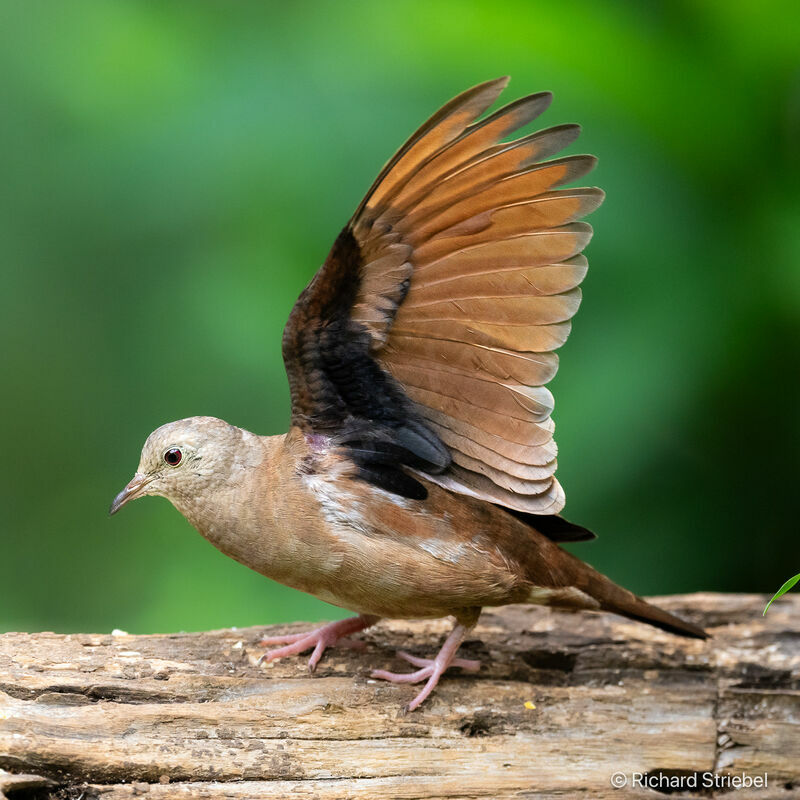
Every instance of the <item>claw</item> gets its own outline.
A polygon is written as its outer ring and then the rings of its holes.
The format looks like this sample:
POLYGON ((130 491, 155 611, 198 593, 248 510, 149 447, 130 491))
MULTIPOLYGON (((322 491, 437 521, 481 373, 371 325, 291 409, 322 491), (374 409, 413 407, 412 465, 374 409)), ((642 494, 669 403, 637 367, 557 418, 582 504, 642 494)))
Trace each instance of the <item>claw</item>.
POLYGON ((378 617, 363 615, 353 618, 332 622, 310 632, 263 638, 260 643, 261 645, 283 644, 284 646, 266 652, 258 660, 258 665, 291 655, 296 655, 314 648, 308 663, 308 670, 313 673, 325 650, 329 647, 340 644, 346 647, 363 648, 365 643, 346 639, 347 635, 363 630, 378 622, 378 617))
POLYGON ((371 673, 371 678, 385 680, 395 683, 417 683, 431 676, 433 672, 433 667, 426 667, 415 672, 407 673, 395 673, 384 670, 373 670, 371 673))
POLYGON ((480 661, 455 658, 455 654, 469 629, 458 622, 445 641, 441 649, 434 659, 426 659, 415 656, 403 651, 398 651, 398 656, 421 669, 410 673, 395 673, 384 670, 375 670, 371 672, 371 677, 397 683, 417 683, 427 679, 425 686, 407 706, 406 711, 413 711, 427 698, 436 686, 442 674, 449 668, 454 666, 474 672, 480 668, 480 661))
MULTIPOLYGON (((481 664, 480 660, 475 660, 459 658, 453 658, 447 667, 457 667, 470 672, 475 672, 479 671, 481 664)), ((401 658, 407 661, 414 666, 421 667, 429 667, 434 665, 434 660, 415 656, 405 651, 397 651, 396 655, 401 658)))

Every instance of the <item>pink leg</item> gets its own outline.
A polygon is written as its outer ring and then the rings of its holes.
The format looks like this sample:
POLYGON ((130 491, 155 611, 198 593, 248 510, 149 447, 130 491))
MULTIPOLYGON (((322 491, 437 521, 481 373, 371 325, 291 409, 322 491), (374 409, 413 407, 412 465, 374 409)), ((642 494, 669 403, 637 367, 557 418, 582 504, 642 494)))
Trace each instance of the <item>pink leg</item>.
POLYGON ((421 669, 414 672, 401 674, 382 670, 372 671, 372 677, 398 683, 416 683, 427 679, 425 686, 409 704, 406 709, 413 712, 431 693, 438 683, 440 677, 450 666, 456 666, 469 671, 477 671, 481 665, 479 661, 454 658, 455 654, 467 633, 472 628, 458 622, 448 636, 438 654, 434 659, 422 659, 399 650, 398 655, 421 669))
POLYGON ((260 645, 283 644, 287 646, 268 651, 259 659, 259 663, 301 653, 314 648, 308 663, 309 671, 313 672, 322 655, 327 648, 337 644, 349 647, 364 647, 363 643, 351 641, 343 637, 365 629, 373 625, 380 619, 376 616, 360 615, 356 617, 330 623, 306 633, 262 638, 260 645))

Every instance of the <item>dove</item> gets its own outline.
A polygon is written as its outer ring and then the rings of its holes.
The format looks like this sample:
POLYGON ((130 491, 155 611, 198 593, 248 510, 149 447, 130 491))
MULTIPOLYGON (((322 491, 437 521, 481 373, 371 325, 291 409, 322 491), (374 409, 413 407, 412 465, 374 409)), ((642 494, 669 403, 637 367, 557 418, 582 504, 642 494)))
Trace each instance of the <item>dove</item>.
POLYGON ((204 537, 225 554, 265 576, 357 614, 304 633, 263 639, 267 661, 311 651, 309 666, 313 671, 326 649, 386 618, 453 618, 453 628, 433 659, 398 652, 415 669, 404 674, 377 669, 372 677, 399 683, 425 683, 406 708, 413 711, 429 697, 447 668, 477 671, 479 663, 456 655, 484 607, 523 603, 619 614, 683 636, 706 638, 705 632, 620 587, 559 545, 594 538, 594 533, 561 517, 566 495, 557 479, 552 396, 546 386, 558 369, 556 351, 568 337, 588 265, 583 252, 593 232, 583 218, 599 206, 605 195, 598 187, 567 188, 594 168, 594 156, 556 156, 578 137, 579 125, 559 125, 515 138, 508 137, 546 111, 553 96, 548 92, 533 93, 487 114, 508 81, 504 77, 471 88, 446 104, 414 133, 382 170, 292 309, 283 334, 282 349, 291 396, 291 428, 284 435, 260 436, 213 417, 201 416, 164 424, 146 439, 135 476, 112 502, 112 515, 133 499, 152 494, 167 498, 204 537))

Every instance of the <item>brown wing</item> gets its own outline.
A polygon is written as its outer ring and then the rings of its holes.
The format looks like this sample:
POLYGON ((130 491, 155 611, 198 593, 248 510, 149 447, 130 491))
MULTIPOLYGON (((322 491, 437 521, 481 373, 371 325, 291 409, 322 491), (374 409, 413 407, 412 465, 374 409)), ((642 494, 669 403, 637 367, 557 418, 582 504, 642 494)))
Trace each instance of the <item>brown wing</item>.
POLYGON ((359 467, 361 477, 393 492, 424 498, 424 487, 405 470, 405 466, 454 491, 472 495, 526 514, 554 514, 564 506, 564 493, 555 477, 556 447, 553 439, 552 396, 545 386, 558 369, 554 350, 564 343, 580 299, 579 285, 588 267, 581 252, 591 237, 591 226, 576 221, 599 206, 604 194, 597 188, 559 189, 589 172, 596 160, 586 155, 547 160, 578 137, 577 125, 561 125, 507 142, 503 139, 548 108, 550 93, 527 96, 476 122, 506 86, 507 78, 476 86, 449 102, 414 134, 383 169, 290 316, 284 335, 284 355, 292 393, 293 423, 308 432, 331 435, 359 467))

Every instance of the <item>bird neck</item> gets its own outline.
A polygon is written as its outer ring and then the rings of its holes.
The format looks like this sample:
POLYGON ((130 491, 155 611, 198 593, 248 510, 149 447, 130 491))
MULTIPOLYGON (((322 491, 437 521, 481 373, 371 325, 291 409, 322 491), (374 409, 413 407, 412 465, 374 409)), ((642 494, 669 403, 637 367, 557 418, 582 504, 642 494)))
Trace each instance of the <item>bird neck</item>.
POLYGON ((275 474, 280 453, 285 436, 260 436, 240 428, 241 438, 235 449, 235 454, 227 465, 223 476, 218 471, 210 476, 208 485, 188 496, 170 498, 175 506, 198 531, 215 546, 238 561, 249 554, 248 545, 252 543, 257 524, 269 518, 268 510, 272 505, 272 483, 269 477, 275 474))

